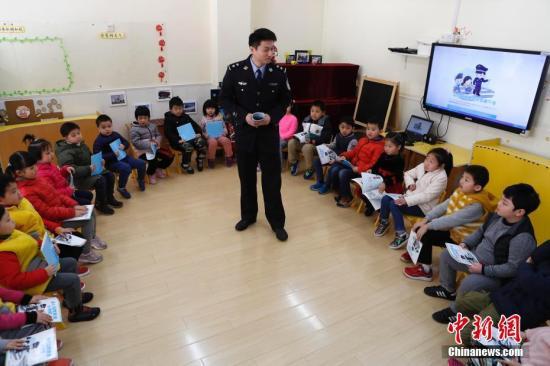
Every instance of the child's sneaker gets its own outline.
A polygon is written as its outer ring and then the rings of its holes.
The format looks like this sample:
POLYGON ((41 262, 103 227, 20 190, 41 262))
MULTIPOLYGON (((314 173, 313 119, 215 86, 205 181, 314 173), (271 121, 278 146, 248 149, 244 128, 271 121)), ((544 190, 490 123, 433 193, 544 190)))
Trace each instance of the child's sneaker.
POLYGON ((90 274, 90 271, 89 267, 85 266, 79 265, 77 269, 79 277, 81 278, 86 276, 90 274))
POLYGON ((456 299, 456 291, 455 293, 451 293, 442 286, 438 286, 432 286, 424 288, 424 293, 429 296, 443 299, 453 301, 456 299))
POLYGON ((307 169, 304 173, 303 178, 306 180, 308 180, 312 178, 314 174, 314 173, 313 169, 307 169))
POLYGON ((429 272, 425 272, 422 265, 416 265, 418 266, 414 266, 408 267, 403 269, 403 273, 406 277, 414 280, 427 281, 432 281, 433 277, 432 271, 430 270, 429 272))
POLYGON ((128 192, 126 188, 117 188, 117 190, 121 195, 122 197, 126 199, 130 199, 131 198, 131 194, 128 192))
POLYGON ((158 168, 157 170, 156 168, 155 176, 156 174, 157 178, 163 179, 166 178, 166 172, 162 169, 158 168))
POLYGON ((290 169, 291 175, 296 176, 298 172, 298 161, 294 162, 296 163, 292 163, 290 169))
POLYGON ((197 159, 197 170, 200 172, 202 172, 204 168, 204 159, 197 159))
POLYGON ((342 208, 349 208, 351 205, 352 200, 344 200, 342 199, 336 203, 336 206, 342 208))
POLYGON ((149 184, 153 185, 157 183, 156 176, 155 174, 151 175, 150 175, 148 179, 149 179, 149 184))
POLYGON ((104 203, 99 203, 95 205, 95 209, 99 212, 105 215, 112 215, 114 214, 114 210, 108 204, 104 203))
POLYGON ((319 189, 318 193, 321 195, 324 195, 329 193, 330 191, 330 186, 326 184, 322 184, 324 185, 319 189))
POLYGON ((381 237, 385 235, 388 230, 390 225, 389 220, 380 219, 380 221, 374 232, 374 236, 379 237, 381 237))
POLYGON ((445 308, 432 314, 432 318, 437 322, 443 324, 448 325, 449 323, 456 322, 457 318, 457 314, 450 308, 445 308))
POLYGON ((74 322, 89 321, 95 319, 100 313, 100 308, 94 307, 90 307, 81 305, 75 310, 70 312, 68 318, 69 322, 74 322))
POLYGON ((365 209, 364 214, 367 217, 371 217, 374 212, 375 211, 373 207, 369 204, 367 204, 365 209))
POLYGON ((119 208, 123 207, 123 202, 117 200, 113 197, 109 199, 108 200, 108 205, 112 206, 114 208, 119 208))
POLYGON ((103 259, 102 255, 101 255, 90 250, 90 252, 86 253, 82 253, 79 258, 80 263, 91 264, 95 264, 101 262, 103 259))
POLYGON ((393 241, 389 244, 389 248, 395 250, 403 248, 407 243, 408 237, 407 233, 403 233, 401 234, 396 234, 396 235, 393 241))
POLYGON ((140 179, 139 181, 138 179, 138 184, 140 191, 144 192, 146 188, 145 185, 145 181, 144 179, 140 179))
POLYGON ((101 239, 97 236, 91 240, 91 245, 93 249, 98 250, 102 250, 107 249, 107 243, 101 239))
POLYGON ((194 169, 189 165, 183 165, 182 163, 182 169, 188 174, 194 174, 194 169))
POLYGON ((232 167, 234 163, 234 161, 232 157, 226 157, 225 161, 226 167, 232 167))
POLYGON ((215 160, 211 159, 209 159, 208 158, 207 163, 209 169, 214 169, 215 167, 215 160))
POLYGON ((80 281, 80 286, 81 292, 84 291, 84 290, 86 287, 85 283, 82 281, 80 281))
POLYGON ((315 191, 319 191, 324 185, 323 183, 319 182, 316 183, 310 186, 310 190, 315 191))
POLYGON ((412 260, 408 252, 406 251, 400 256, 400 260, 405 263, 412 263, 412 260))

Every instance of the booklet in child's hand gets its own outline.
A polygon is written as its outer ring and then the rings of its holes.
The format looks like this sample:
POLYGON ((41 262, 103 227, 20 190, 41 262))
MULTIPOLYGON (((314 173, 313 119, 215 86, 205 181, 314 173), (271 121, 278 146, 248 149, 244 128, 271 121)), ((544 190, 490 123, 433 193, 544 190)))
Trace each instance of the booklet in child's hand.
POLYGON ((337 154, 325 144, 321 144, 321 145, 316 146, 317 152, 321 162, 321 164, 328 164, 332 161, 335 161, 337 157, 337 154))
POLYGON ((458 262, 467 265, 471 265, 479 262, 475 255, 469 250, 461 247, 458 245, 450 243, 445 243, 448 251, 452 258, 458 262))
POLYGON ((83 215, 73 217, 73 218, 68 219, 64 220, 64 222, 79 221, 89 220, 91 217, 94 207, 94 205, 85 205, 85 206, 87 210, 83 215))
POLYGON ((57 268, 59 268, 59 257, 55 249, 52 241, 49 236, 47 232, 46 231, 43 238, 41 247, 41 251, 44 257, 48 264, 53 266, 57 268))
POLYGON ((24 338, 25 342, 24 348, 20 350, 10 350, 6 352, 6 366, 26 366, 46 363, 58 359, 56 331, 55 327, 33 334, 24 338))
POLYGON ((294 134, 294 137, 299 140, 300 143, 306 143, 306 138, 308 135, 308 133, 306 132, 301 132, 294 134))
POLYGON ((115 154, 117 154, 117 160, 119 160, 119 161, 125 158, 127 155, 124 149, 121 149, 122 142, 121 142, 120 138, 119 138, 109 144, 112 150, 115 154))
POLYGON ((102 160, 103 160, 102 156, 102 152, 98 152, 98 153, 92 155, 91 158, 91 163, 94 167, 94 168, 91 174, 93 176, 99 175, 102 173, 103 169, 103 165, 102 160))
POLYGON ((186 142, 192 140, 196 138, 196 134, 191 124, 192 123, 187 123, 176 128, 181 138, 186 142))
POLYGON ((51 297, 43 300, 40 300, 37 304, 20 305, 16 308, 18 312, 29 312, 33 311, 35 312, 42 311, 46 314, 52 316, 52 322, 59 323, 63 322, 60 302, 57 297, 51 297))
POLYGON ((66 233, 68 234, 61 234, 54 238, 54 243, 64 245, 76 247, 81 247, 86 243, 86 239, 80 237, 72 234, 66 233))
POLYGON ((418 239, 416 233, 413 231, 411 231, 409 237, 407 244, 407 250, 414 264, 417 264, 418 258, 421 251, 422 246, 423 246, 422 242, 418 239))
POLYGON ((206 130, 209 137, 213 138, 217 138, 221 137, 224 131, 223 126, 223 121, 209 121, 211 122, 206 122, 206 130))
POLYGON ((156 143, 151 143, 150 146, 150 151, 146 152, 146 160, 150 161, 155 159, 157 151, 158 151, 158 147, 156 143))

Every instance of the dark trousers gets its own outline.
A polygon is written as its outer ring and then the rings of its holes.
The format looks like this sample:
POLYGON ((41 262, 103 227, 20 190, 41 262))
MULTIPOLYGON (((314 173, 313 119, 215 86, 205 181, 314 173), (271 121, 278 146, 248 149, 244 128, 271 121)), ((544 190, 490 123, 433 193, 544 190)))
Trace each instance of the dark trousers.
POLYGON ((138 180, 141 181, 145 178, 145 173, 146 165, 144 161, 139 159, 134 158, 127 155, 125 158, 119 161, 109 164, 108 169, 119 173, 118 188, 125 188, 129 177, 131 173, 132 169, 136 169, 138 173, 138 180))
POLYGON ((281 196, 281 164, 279 152, 276 148, 271 152, 262 151, 258 152, 257 146, 255 151, 247 152, 246 149, 237 149, 237 163, 241 188, 241 219, 255 222, 258 210, 257 195, 257 167, 259 162, 261 168, 261 180, 264 199, 265 213, 267 219, 273 229, 283 228, 285 223, 285 214, 281 196))
POLYGON ((326 177, 325 184, 330 187, 334 186, 338 186, 339 197, 351 199, 352 197, 350 186, 351 179, 361 176, 357 173, 353 172, 353 170, 347 166, 338 162, 336 162, 331 165, 326 177))
POLYGON ((429 265, 433 264, 432 263, 432 247, 435 246, 444 247, 446 242, 456 244, 451 238, 449 231, 428 230, 421 239, 423 245, 419 254, 418 263, 429 265))
POLYGON ((96 181, 94 188, 96 192, 96 199, 97 203, 102 204, 106 204, 114 199, 114 191, 115 177, 113 173, 109 171, 105 171, 96 181))
POLYGON ((85 190, 75 190, 73 194, 73 198, 77 201, 79 205, 89 205, 92 203, 93 197, 93 193, 89 191, 85 190))
POLYGON ((425 216, 419 206, 409 206, 405 205, 401 206, 395 204, 394 199, 389 196, 383 196, 381 203, 380 215, 381 219, 387 220, 389 217, 390 212, 391 212, 394 222, 396 232, 404 232, 405 228, 403 215, 407 215, 419 217, 423 217, 425 216))
POLYGON ((321 164, 321 160, 317 157, 315 157, 313 161, 313 168, 315 172, 316 175, 316 179, 317 183, 324 183, 323 165, 321 164))
POLYGON ((56 275, 52 277, 45 291, 46 292, 61 290, 63 291, 64 299, 69 309, 73 310, 81 305, 81 296, 80 279, 77 273, 77 261, 73 258, 60 258, 60 268, 56 275))
POLYGON ((205 159, 207 152, 207 146, 206 141, 202 138, 195 138, 195 139, 188 141, 176 146, 172 146, 172 148, 181 152, 182 152, 182 165, 186 166, 190 164, 193 150, 197 150, 197 162, 205 159))
POLYGON ((155 158, 151 160, 147 160, 146 154, 142 154, 139 159, 146 161, 147 165, 146 174, 150 176, 154 174, 157 169, 165 169, 169 167, 175 158, 168 156, 157 151, 155 158))

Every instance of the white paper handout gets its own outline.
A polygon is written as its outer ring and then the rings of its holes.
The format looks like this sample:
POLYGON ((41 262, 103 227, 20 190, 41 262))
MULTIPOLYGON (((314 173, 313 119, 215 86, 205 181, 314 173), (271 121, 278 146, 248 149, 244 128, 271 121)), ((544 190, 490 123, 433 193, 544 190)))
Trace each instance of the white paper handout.
POLYGON ((308 134, 307 132, 299 132, 294 135, 294 137, 298 139, 300 143, 306 143, 306 138, 308 134))
POLYGON ((407 244, 407 250, 414 264, 417 264, 418 259, 421 249, 423 245, 421 241, 417 239, 417 234, 413 231, 411 231, 409 237, 407 244))
POLYGON ((462 248, 458 245, 450 243, 446 243, 446 247, 449 253, 453 259, 460 263, 467 265, 471 265, 475 263, 480 263, 476 257, 470 250, 462 248))
POLYGON ((86 243, 86 239, 80 237, 75 235, 69 234, 61 234, 63 235, 59 235, 53 240, 55 244, 67 245, 70 246, 77 247, 81 247, 86 243))
POLYGON ((66 221, 64 222, 75 221, 82 221, 89 220, 91 217, 94 207, 94 205, 85 205, 86 209, 87 207, 87 212, 84 214, 80 216, 76 216, 72 218, 63 221, 66 221))
POLYGON ((62 316, 61 309, 61 305, 59 299, 55 297, 51 297, 44 300, 41 300, 36 304, 21 305, 17 307, 17 311, 20 312, 42 311, 52 317, 52 322, 59 323, 63 321, 62 316))
POLYGON ((6 352, 6 366, 26 366, 44 363, 58 359, 56 332, 55 328, 52 328, 32 335, 25 338, 26 345, 24 349, 16 351, 12 350, 6 352))
POLYGON ((323 126, 320 125, 315 123, 303 123, 303 129, 306 133, 310 134, 310 138, 314 136, 320 136, 323 129, 323 126))
POLYGON ((319 145, 316 147, 319 158, 320 158, 321 164, 329 164, 331 160, 332 161, 335 161, 337 157, 337 154, 325 144, 321 144, 323 145, 319 145))

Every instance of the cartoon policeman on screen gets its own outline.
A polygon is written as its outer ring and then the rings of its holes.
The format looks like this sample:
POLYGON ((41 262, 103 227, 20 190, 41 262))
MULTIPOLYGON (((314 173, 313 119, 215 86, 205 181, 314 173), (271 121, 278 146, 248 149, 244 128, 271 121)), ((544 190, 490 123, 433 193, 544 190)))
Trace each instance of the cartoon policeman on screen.
POLYGON ((479 96, 480 96, 480 94, 482 83, 487 82, 490 80, 483 77, 485 76, 487 71, 488 71, 488 68, 481 64, 477 64, 479 65, 476 65, 476 76, 473 81, 474 87, 473 94, 479 96))

